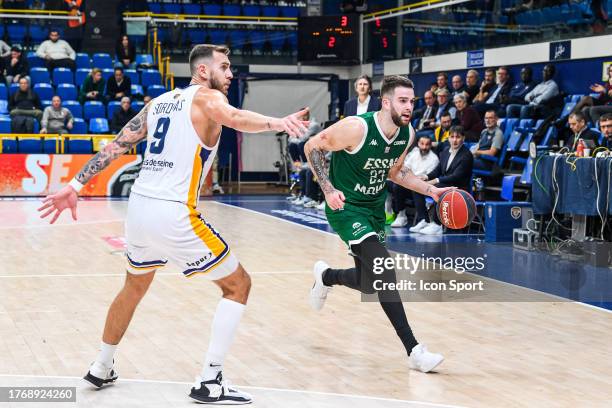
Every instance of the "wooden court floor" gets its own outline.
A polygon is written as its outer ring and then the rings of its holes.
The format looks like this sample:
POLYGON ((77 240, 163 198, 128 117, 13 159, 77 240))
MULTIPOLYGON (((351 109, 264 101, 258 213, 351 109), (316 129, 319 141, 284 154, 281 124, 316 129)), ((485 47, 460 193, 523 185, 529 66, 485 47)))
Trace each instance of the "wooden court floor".
MULTIPOLYGON (((311 268, 316 259, 324 259, 337 268, 353 265, 341 241, 334 236, 216 202, 202 203, 203 216, 221 232, 254 280, 247 310, 224 368, 227 377, 253 394, 256 407, 612 407, 612 313, 570 302, 506 303, 404 303, 409 319, 418 339, 447 358, 435 374, 424 374, 408 370, 406 354, 378 304, 361 302, 358 294, 342 287, 333 290, 323 311, 317 314, 309 308, 307 294, 312 283, 311 268)), ((79 203, 79 222, 73 223, 65 213, 55 227, 37 219, 35 201, 0 201, 0 385, 78 385, 78 406, 192 406, 186 394, 201 365, 208 341, 209 325, 221 293, 203 277, 185 278, 173 266, 161 270, 138 310, 117 355, 118 383, 106 390, 94 392, 79 381, 95 357, 107 308, 124 280, 124 259, 115 239, 122 237, 126 201, 88 201, 79 203)))

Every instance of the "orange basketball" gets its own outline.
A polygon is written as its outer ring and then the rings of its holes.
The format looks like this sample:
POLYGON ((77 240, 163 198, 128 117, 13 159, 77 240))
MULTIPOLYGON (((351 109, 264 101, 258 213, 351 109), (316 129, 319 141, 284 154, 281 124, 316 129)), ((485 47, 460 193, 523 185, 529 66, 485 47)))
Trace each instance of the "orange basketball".
POLYGON ((476 213, 476 205, 474 200, 470 194, 463 190, 459 189, 453 189, 442 194, 437 204, 437 214, 440 221, 447 227, 451 229, 462 229, 469 225, 472 221, 476 213))

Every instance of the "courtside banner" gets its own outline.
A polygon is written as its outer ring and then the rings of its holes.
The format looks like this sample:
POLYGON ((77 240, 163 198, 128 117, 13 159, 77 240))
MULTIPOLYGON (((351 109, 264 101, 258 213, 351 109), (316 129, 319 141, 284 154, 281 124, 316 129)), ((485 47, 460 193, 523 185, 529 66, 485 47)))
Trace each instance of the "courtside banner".
MULTIPOLYGON (((64 154, 0 154, 0 196, 43 196, 57 191, 71 180, 83 166, 94 155, 80 154, 76 155, 64 154)), ((105 169, 89 181, 78 195, 85 196, 127 196, 132 185, 138 174, 142 160, 140 156, 134 155, 124 155, 115 160, 105 169)))

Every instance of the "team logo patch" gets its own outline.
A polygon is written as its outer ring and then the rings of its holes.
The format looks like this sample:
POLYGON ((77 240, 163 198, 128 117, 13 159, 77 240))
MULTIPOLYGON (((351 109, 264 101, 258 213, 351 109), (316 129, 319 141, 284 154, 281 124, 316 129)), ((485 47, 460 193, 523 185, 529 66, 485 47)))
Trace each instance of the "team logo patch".
POLYGON ((518 219, 521 217, 522 211, 521 207, 512 207, 511 210, 511 215, 513 219, 518 219))

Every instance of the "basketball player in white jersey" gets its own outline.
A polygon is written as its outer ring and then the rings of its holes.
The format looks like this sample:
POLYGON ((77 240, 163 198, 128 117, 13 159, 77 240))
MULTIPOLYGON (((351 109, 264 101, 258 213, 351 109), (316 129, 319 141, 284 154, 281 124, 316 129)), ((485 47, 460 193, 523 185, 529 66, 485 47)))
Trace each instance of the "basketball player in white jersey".
POLYGON ((94 156, 67 186, 44 200, 42 218, 54 213, 52 224, 64 209, 70 209, 75 220, 78 192, 93 176, 108 166, 111 161, 129 150, 146 138, 147 148, 140 173, 131 190, 126 218, 127 272, 126 282, 109 309, 102 339, 101 351, 84 378, 97 387, 116 381, 117 374, 113 367, 115 350, 126 330, 136 308, 152 281, 156 270, 170 262, 182 269, 185 276, 200 274, 215 282, 223 292, 212 323, 211 337, 203 369, 189 396, 200 402, 214 404, 246 404, 251 402, 251 396, 228 385, 222 375, 223 363, 244 310, 251 284, 250 278, 217 231, 205 221, 196 209, 201 185, 212 164, 218 148, 222 125, 245 132, 282 131, 298 137, 305 132, 309 122, 300 121, 307 109, 283 118, 274 118, 235 108, 228 104, 226 96, 232 77, 227 48, 207 44, 194 47, 189 57, 192 78, 190 87, 168 92, 154 99, 121 130, 115 140, 94 156))

